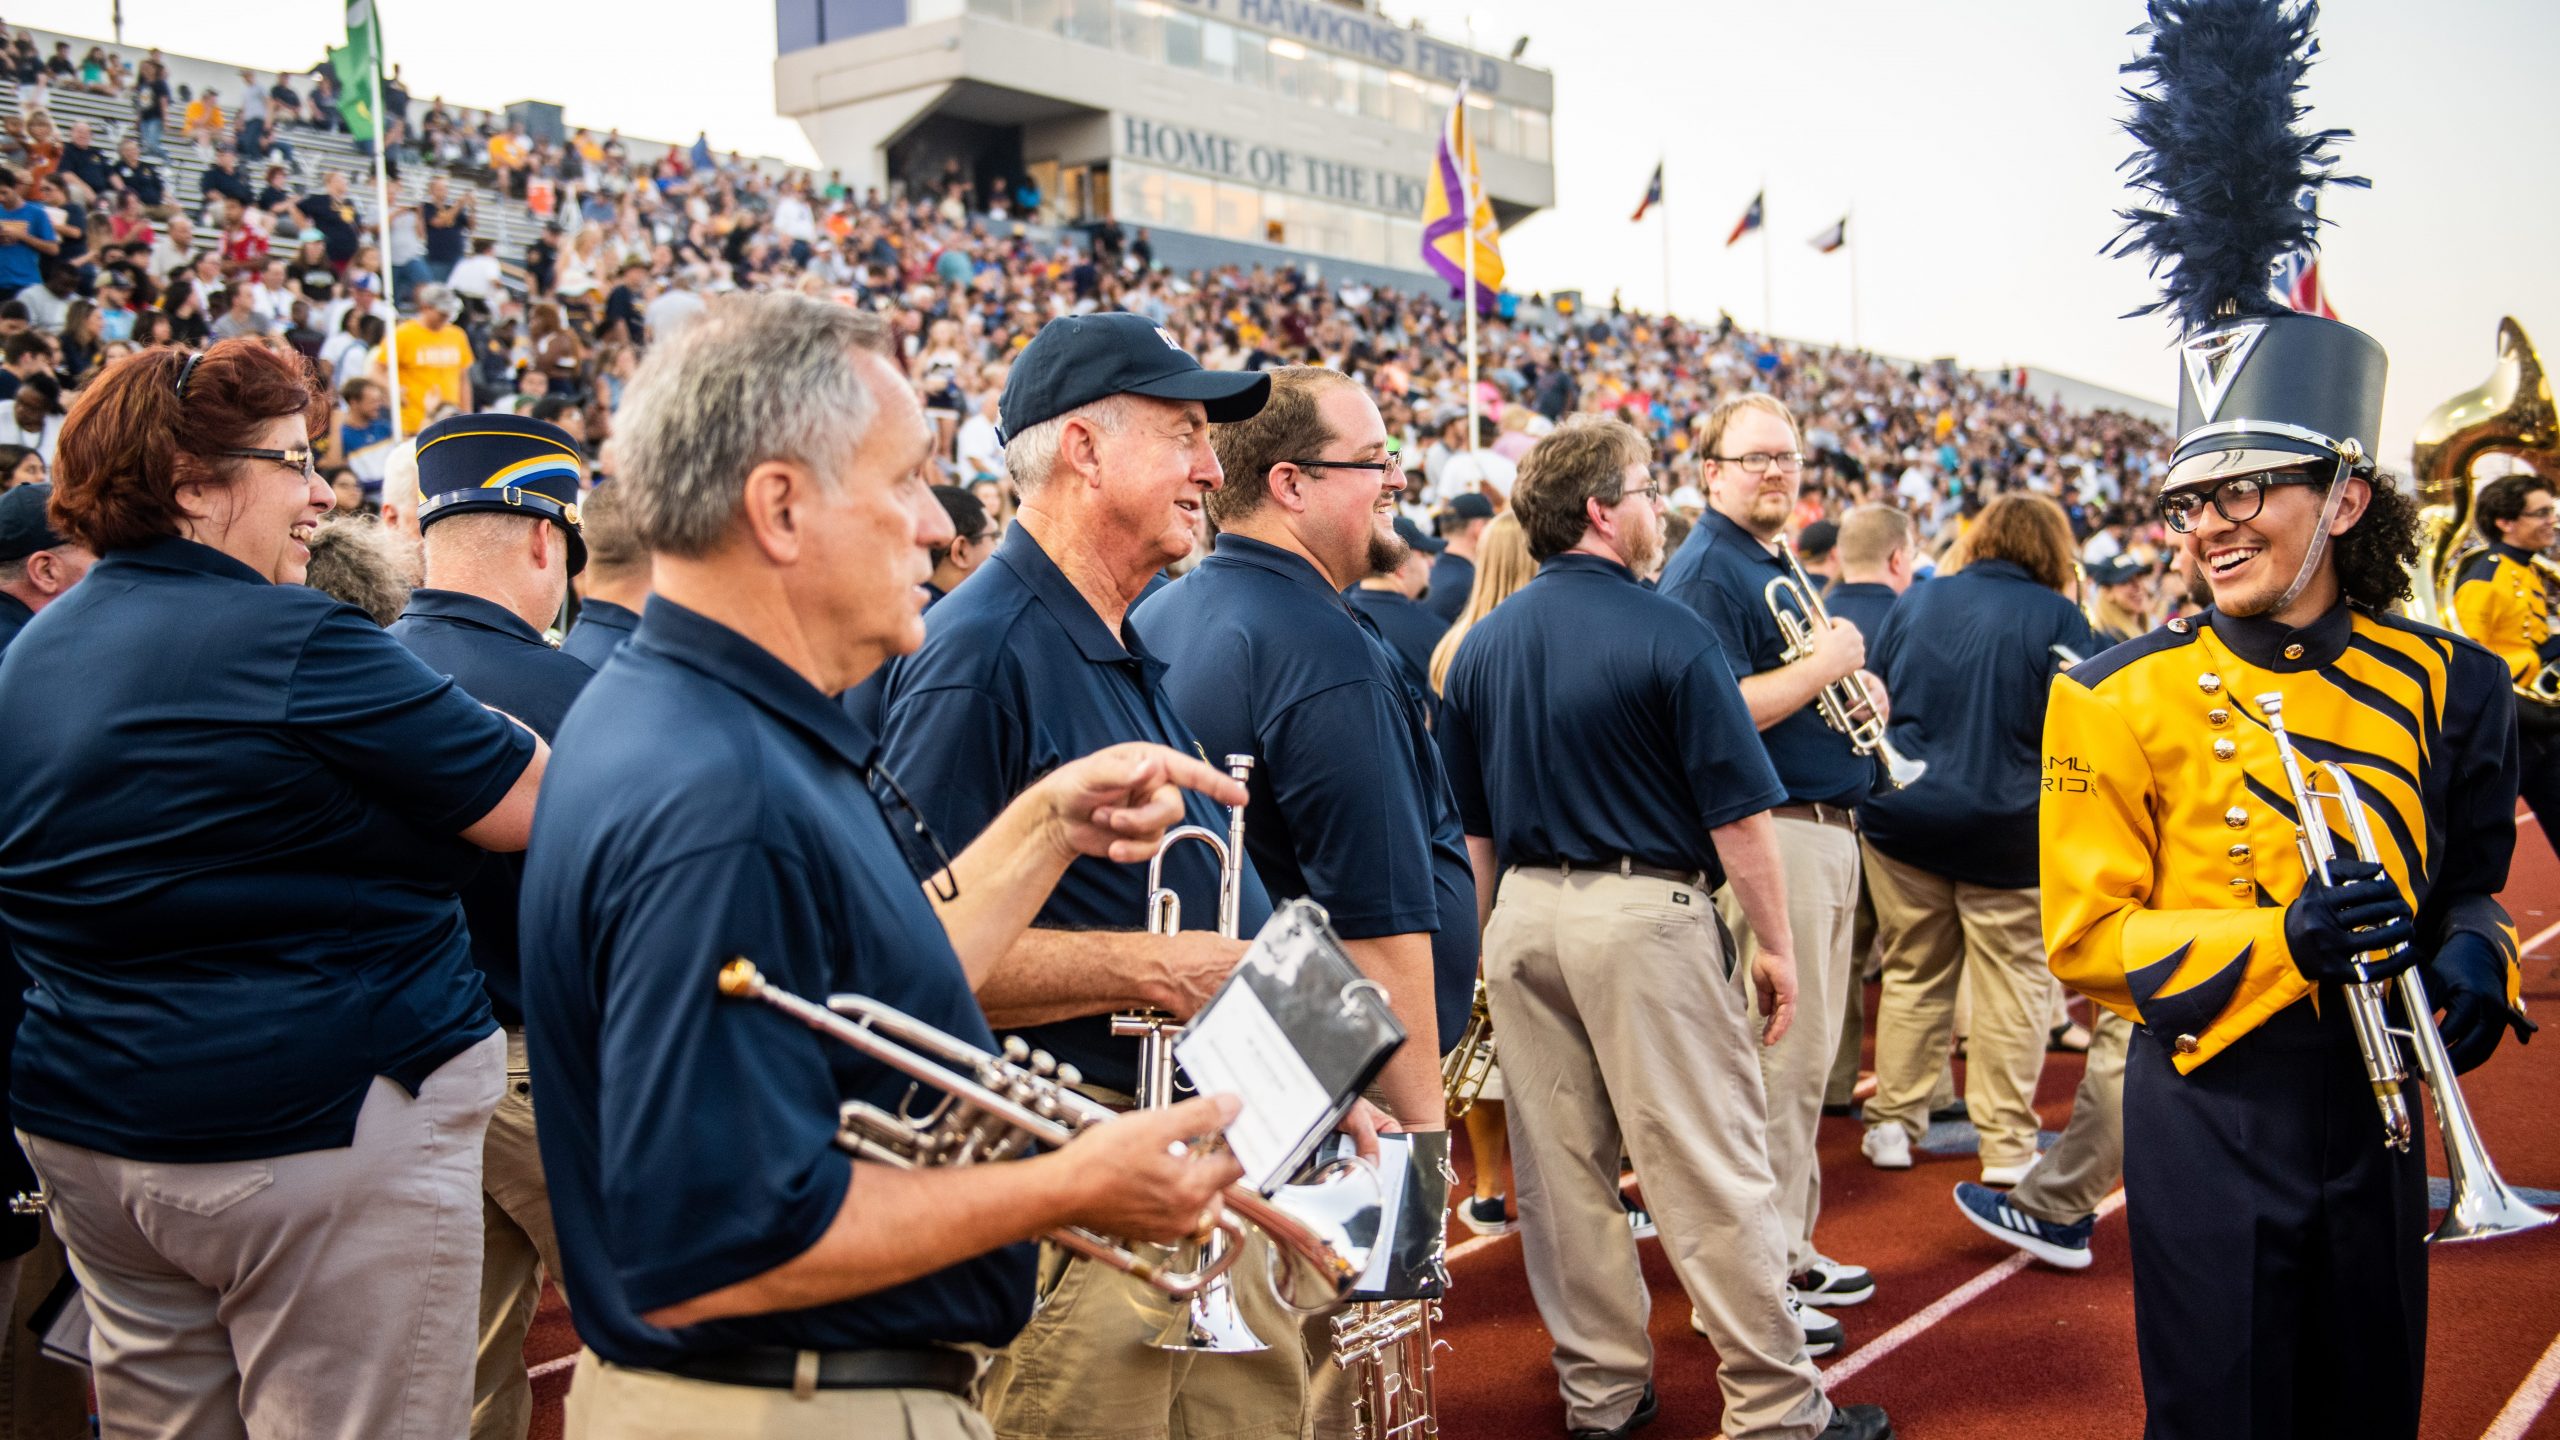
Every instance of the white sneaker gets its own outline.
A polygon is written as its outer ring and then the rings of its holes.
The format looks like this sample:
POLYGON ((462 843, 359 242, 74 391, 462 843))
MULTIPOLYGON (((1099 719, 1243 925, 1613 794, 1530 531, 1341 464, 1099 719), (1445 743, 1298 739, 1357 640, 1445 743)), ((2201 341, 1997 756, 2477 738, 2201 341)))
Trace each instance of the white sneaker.
POLYGON ((1876 1169, 1905 1170, 1913 1167, 1910 1136, 1898 1122, 1870 1125, 1866 1130, 1861 1145, 1862 1152, 1876 1169))
POLYGON ((2011 1187, 2021 1183, 2041 1159, 2040 1153, 2021 1163, 2010 1165, 1986 1165, 1982 1167, 1981 1180, 1984 1185, 1998 1187, 2011 1187))
MULTIPOLYGON (((1821 1356, 1834 1352, 1845 1338, 1841 1323, 1819 1310, 1803 1306, 1790 1288, 1784 1302, 1790 1317, 1803 1329, 1807 1356, 1821 1356)), ((1713 1338, 1707 1327, 1693 1307, 1690 1323, 1693 1332, 1703 1337, 1713 1338)))

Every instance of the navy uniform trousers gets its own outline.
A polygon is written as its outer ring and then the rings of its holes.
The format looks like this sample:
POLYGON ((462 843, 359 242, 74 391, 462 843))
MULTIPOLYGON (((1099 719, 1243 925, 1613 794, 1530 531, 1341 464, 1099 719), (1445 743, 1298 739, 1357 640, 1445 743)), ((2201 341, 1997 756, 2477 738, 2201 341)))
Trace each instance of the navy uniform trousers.
MULTIPOLYGON (((2318 1013, 2307 998, 2278 1014, 2188 1076, 2177 1074, 2168 1045, 2145 1028, 2133 1036, 2124 1088, 2126 1177, 2140 1365, 2148 1410, 2145 1440, 2284 1440, 2288 1437, 2412 1437, 2418 1428, 2425 1358, 2427 1193, 2423 1142, 2404 1155, 2388 1151, 2345 1008, 2326 987, 2318 1013)), ((2415 1112, 2428 1104, 2414 1079, 2403 1092, 2415 1112)))

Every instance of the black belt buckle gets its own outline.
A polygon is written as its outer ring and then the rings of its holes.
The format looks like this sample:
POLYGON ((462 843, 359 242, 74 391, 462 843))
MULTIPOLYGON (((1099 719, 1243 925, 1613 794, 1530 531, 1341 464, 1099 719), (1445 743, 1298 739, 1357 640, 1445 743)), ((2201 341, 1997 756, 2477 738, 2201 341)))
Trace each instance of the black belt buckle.
POLYGON ((655 1368, 691 1380, 756 1388, 795 1390, 802 1384, 801 1355, 814 1352, 816 1360, 815 1390, 918 1389, 941 1391, 966 1398, 975 1386, 979 1368, 976 1357, 954 1348, 926 1347, 807 1352, 781 1347, 759 1347, 683 1358, 655 1368))

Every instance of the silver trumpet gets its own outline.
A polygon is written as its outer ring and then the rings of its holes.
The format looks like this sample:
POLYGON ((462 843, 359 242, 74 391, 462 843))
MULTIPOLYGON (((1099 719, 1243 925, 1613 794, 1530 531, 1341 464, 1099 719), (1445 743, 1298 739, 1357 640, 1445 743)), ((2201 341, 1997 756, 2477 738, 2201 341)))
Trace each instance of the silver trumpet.
MULTIPOLYGON (((1109 1108, 1075 1091, 1076 1071, 1008 1036, 1001 1056, 979 1048, 865 995, 835 995, 823 1006, 769 984, 752 962, 740 956, 719 970, 718 990, 728 998, 758 1001, 906 1076, 942 1098, 919 1115, 851 1099, 841 1105, 837 1146, 860 1158, 911 1169, 1023 1159, 1035 1147, 1061 1148, 1085 1130, 1118 1118, 1109 1108)), ((1240 1255, 1247 1225, 1261 1231, 1271 1242, 1272 1281, 1284 1304, 1310 1310, 1347 1294, 1365 1267, 1379 1203, 1374 1173, 1343 1165, 1269 1200, 1240 1183, 1226 1188, 1217 1233, 1228 1243, 1208 1249, 1200 1266, 1180 1271, 1127 1242, 1078 1227, 1061 1228, 1048 1237, 1065 1249, 1135 1276, 1168 1295, 1188 1299, 1222 1277, 1240 1255)))
MULTIPOLYGON (((2398 1042, 2408 1041, 2432 1103, 2446 1158, 2451 1196, 2445 1217, 2430 1239, 2441 1242, 2477 1240, 2538 1228, 2560 1218, 2522 1201, 2500 1177, 2478 1132, 2434 1022, 2435 1011, 2416 966, 2388 980, 2340 986, 2381 1116, 2386 1147, 2405 1152, 2414 1141, 2411 1119, 2403 1088, 2409 1074, 2398 1042), (2406 1026, 2392 1024, 2386 1004, 2386 987, 2395 987, 2406 1026)), ((2342 765, 2324 766, 2333 789, 2314 789, 2284 724, 2282 692, 2267 692, 2257 697, 2292 795, 2298 819, 2297 846, 2308 875, 2327 885, 2337 850, 2326 807, 2334 802, 2343 814, 2359 857, 2379 858, 2360 791, 2342 765)))
MULTIPOLYGON (((1855 753, 1881 758, 1891 787, 1899 789, 1916 783, 1926 772, 1927 763, 1902 755, 1890 742, 1863 675, 1854 672, 1825 685, 1816 698, 1820 715, 1831 728, 1847 736, 1855 753)), ((1787 573, 1766 583, 1763 600, 1779 627, 1784 643, 1783 660, 1789 664, 1813 654, 1820 631, 1828 628, 1831 620, 1787 539, 1782 534, 1775 543, 1787 573)))

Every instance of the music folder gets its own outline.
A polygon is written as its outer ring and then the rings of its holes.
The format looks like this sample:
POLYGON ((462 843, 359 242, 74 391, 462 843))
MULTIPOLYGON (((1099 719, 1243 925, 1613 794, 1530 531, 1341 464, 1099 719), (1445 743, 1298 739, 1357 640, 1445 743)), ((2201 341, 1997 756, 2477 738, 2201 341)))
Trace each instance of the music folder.
POLYGON ((1331 932, 1322 908, 1301 898, 1278 906, 1224 986, 1182 1031, 1174 1046, 1175 1057, 1197 1094, 1237 1094, 1245 1108, 1227 1132, 1227 1142, 1244 1169, 1244 1182, 1269 1195, 1301 1168, 1406 1038, 1381 986, 1361 975, 1331 932))

